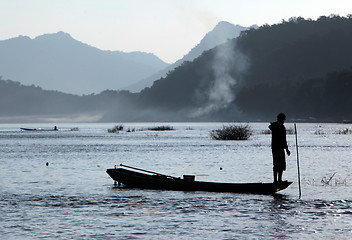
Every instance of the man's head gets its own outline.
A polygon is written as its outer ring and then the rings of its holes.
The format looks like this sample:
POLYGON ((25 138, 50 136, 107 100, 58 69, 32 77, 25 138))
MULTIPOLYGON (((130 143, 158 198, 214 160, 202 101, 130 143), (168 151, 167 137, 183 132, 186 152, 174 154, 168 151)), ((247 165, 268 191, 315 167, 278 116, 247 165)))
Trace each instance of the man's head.
POLYGON ((284 113, 280 113, 277 115, 277 119, 278 121, 283 123, 283 121, 284 123, 286 119, 286 115, 284 113))

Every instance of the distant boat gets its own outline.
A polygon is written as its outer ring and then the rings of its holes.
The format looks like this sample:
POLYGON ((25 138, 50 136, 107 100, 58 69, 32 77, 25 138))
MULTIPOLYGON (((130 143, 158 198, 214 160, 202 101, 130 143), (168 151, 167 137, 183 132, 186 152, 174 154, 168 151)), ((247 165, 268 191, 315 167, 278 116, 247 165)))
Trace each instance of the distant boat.
POLYGON ((21 130, 26 131, 79 131, 79 128, 78 127, 74 127, 69 129, 58 129, 55 125, 55 127, 51 129, 49 128, 50 129, 38 128, 20 128, 21 130))
POLYGON ((173 190, 180 191, 197 191, 220 192, 246 193, 251 194, 261 194, 270 195, 287 188, 292 182, 285 181, 280 183, 229 183, 194 181, 195 176, 189 175, 184 175, 183 178, 179 178, 165 175, 149 171, 128 166, 120 164, 125 168, 117 168, 107 169, 107 174, 114 180, 120 184, 122 184, 126 187, 134 188, 147 189, 173 190), (131 168, 140 171, 151 173, 152 174, 147 174, 126 169, 127 168, 131 168))
POLYGON ((57 127, 55 130, 55 128, 51 129, 36 128, 20 128, 21 130, 28 131, 58 131, 57 127))

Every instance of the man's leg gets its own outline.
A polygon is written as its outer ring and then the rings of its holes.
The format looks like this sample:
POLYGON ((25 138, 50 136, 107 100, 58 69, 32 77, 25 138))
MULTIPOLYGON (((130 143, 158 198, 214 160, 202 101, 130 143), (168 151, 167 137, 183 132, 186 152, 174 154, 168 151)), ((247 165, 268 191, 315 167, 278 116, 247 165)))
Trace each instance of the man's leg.
POLYGON ((283 171, 278 171, 278 182, 282 182, 282 179, 283 171))
POLYGON ((274 170, 273 169, 274 183, 276 183, 278 179, 278 177, 277 179, 278 175, 278 171, 274 170))

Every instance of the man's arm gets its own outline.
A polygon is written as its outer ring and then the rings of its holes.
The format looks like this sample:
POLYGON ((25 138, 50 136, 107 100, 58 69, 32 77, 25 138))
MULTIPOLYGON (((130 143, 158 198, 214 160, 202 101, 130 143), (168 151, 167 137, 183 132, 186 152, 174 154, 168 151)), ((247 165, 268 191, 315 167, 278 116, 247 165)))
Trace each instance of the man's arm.
POLYGON ((290 156, 291 153, 289 149, 288 148, 288 147, 285 149, 288 156, 290 156))

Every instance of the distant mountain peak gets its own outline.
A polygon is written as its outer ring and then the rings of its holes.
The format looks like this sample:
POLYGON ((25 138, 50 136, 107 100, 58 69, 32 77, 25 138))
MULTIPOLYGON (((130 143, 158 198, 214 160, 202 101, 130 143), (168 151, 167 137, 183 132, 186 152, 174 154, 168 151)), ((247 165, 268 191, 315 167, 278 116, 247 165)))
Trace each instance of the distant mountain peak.
POLYGON ((218 22, 216 26, 215 27, 215 28, 221 26, 226 26, 224 25, 232 27, 234 26, 238 26, 240 25, 235 25, 229 22, 225 21, 222 21, 218 22))
MULTIPOLYGON (((19 35, 19 36, 15 38, 19 39, 30 40, 31 38, 27 36, 23 35, 19 35)), ((13 38, 12 37, 12 39, 13 39, 13 38)))
POLYGON ((225 21, 221 21, 211 30, 213 31, 208 32, 198 45, 205 45, 204 47, 209 49, 214 47, 219 44, 223 43, 229 39, 234 38, 238 36, 240 32, 248 28, 239 25, 235 25, 231 23, 225 21))
MULTIPOLYGON (((196 58, 200 56, 203 52, 215 47, 231 39, 235 38, 239 36, 241 31, 248 30, 250 27, 244 27, 239 25, 235 25, 231 23, 224 21, 220 21, 213 29, 204 36, 204 38, 181 59, 177 61, 163 70, 147 78, 143 79, 136 83, 125 88, 131 91, 136 92, 141 91, 143 88, 152 86, 154 81, 166 76, 168 72, 172 71, 178 66, 180 66, 183 62, 188 61, 192 61, 196 58)), ((256 26, 251 26, 252 27, 256 26)))
POLYGON ((26 36, 22 36, 2 41, 0 41, 0 74, 10 79, 29 85, 36 85, 49 90, 56 90, 68 93, 77 94, 85 94, 98 93, 107 89, 118 89, 136 82, 140 79, 151 75, 165 68, 168 64, 164 62, 152 54, 141 53, 137 52, 133 53, 127 53, 102 50, 75 39, 70 34, 60 31, 59 32, 40 35, 32 39, 26 36))
POLYGON ((54 39, 65 40, 73 40, 73 37, 68 33, 62 32, 64 31, 60 31, 56 33, 50 33, 41 35, 36 37, 34 40, 50 40, 54 39))
POLYGON ((17 37, 15 37, 3 40, 0 40, 0 42, 8 41, 19 42, 29 41, 32 39, 29 37, 24 35, 20 35, 17 37))

